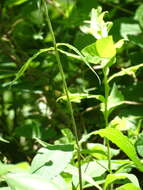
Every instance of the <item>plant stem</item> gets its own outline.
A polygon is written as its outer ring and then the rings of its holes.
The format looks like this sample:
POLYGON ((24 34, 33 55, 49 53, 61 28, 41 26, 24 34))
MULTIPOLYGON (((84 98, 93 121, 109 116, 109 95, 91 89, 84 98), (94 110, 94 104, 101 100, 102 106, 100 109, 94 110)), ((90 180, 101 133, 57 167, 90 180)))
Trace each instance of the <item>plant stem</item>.
POLYGON ((79 178, 79 182, 80 190, 82 190, 82 179, 81 164, 80 147, 78 138, 78 134, 75 120, 72 106, 69 95, 68 90, 68 89, 64 73, 62 64, 61 62, 59 53, 57 49, 55 36, 54 33, 51 22, 48 12, 48 10, 47 5, 45 0, 43 0, 43 3, 45 11, 46 18, 50 32, 52 36, 53 44, 55 50, 55 54, 59 69, 60 73, 62 78, 64 91, 67 97, 67 100, 70 113, 71 117, 72 124, 75 136, 76 143, 77 149, 77 156, 78 166, 79 178))
MULTIPOLYGON (((103 69, 104 77, 104 85, 105 97, 105 101, 104 116, 105 124, 105 128, 107 128, 109 123, 108 119, 109 115, 108 108, 108 103, 109 91, 110 87, 109 89, 108 79, 108 75, 109 69, 110 68, 106 67, 103 69)), ((107 151, 108 163, 108 170, 110 174, 112 174, 111 161, 110 145, 109 141, 106 137, 105 139, 105 142, 107 147, 107 151)), ((111 185, 109 188, 111 190, 113 189, 111 185)))

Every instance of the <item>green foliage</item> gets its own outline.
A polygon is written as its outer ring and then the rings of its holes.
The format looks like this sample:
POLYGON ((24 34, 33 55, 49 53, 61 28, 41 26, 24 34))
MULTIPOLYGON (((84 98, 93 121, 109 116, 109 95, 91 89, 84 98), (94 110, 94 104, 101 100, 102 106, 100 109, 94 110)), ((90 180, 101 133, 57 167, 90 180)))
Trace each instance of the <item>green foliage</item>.
POLYGON ((120 149, 126 153, 127 155, 134 163, 138 168, 139 170, 143 171, 143 165, 138 157, 135 149, 133 145, 128 138, 124 135, 118 130, 113 128, 109 128, 105 129, 102 129, 98 131, 92 133, 96 135, 97 134, 102 135, 100 136, 105 137, 107 138, 117 145, 120 149))
POLYGON ((1 181, 0 190, 38 190, 42 189, 59 190, 80 190, 94 188, 101 190, 143 189, 142 179, 143 165, 142 161, 143 133, 142 121, 143 103, 142 90, 143 82, 142 77, 143 57, 142 53, 143 43, 142 31, 143 27, 143 3, 139 0, 127 0, 123 1, 115 0, 106 1, 78 0, 0 0, 0 10, 1 14, 0 21, 0 124, 0 173, 1 181))
POLYGON ((128 190, 126 189, 135 190, 139 190, 141 189, 137 187, 133 184, 130 183, 126 184, 118 188, 115 189, 118 190, 128 190))

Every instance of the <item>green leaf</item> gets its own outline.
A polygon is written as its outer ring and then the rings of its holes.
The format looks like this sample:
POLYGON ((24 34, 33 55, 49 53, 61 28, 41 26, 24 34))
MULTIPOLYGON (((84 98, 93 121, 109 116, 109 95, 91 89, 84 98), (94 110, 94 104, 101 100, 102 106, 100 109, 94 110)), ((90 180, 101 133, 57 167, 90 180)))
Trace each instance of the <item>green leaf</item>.
POLYGON ((141 4, 137 9, 135 14, 134 19, 138 21, 143 28, 143 4, 141 4))
POLYGON ((101 84, 101 81, 98 75, 90 65, 86 59, 80 52, 78 49, 71 45, 66 43, 57 43, 56 45, 58 46, 56 47, 63 46, 67 47, 73 51, 78 55, 82 58, 81 59, 91 71, 95 74, 98 79, 100 84, 101 84))
POLYGON ((139 187, 139 183, 137 177, 135 175, 131 174, 124 173, 120 173, 118 174, 109 174, 107 175, 104 187, 104 190, 106 190, 109 185, 110 184, 117 180, 128 178, 135 186, 139 187))
POLYGON ((105 137, 118 146, 129 158, 133 161, 137 168, 141 171, 143 171, 143 165, 138 157, 135 149, 134 146, 127 137, 128 136, 123 135, 119 130, 112 128, 105 128, 107 129, 102 129, 94 132, 90 134, 96 134, 94 135, 98 134, 102 137, 105 137))
POLYGON ((142 48, 143 48, 143 38, 142 34, 138 35, 135 36, 133 35, 128 36, 129 41, 138 46, 142 48))
POLYGON ((142 190, 140 188, 131 183, 130 183, 123 185, 118 188, 115 189, 117 190, 142 190))
POLYGON ((45 177, 45 176, 49 179, 50 179, 55 176, 61 173, 70 161, 72 157, 73 151, 73 145, 47 145, 47 148, 41 148, 38 152, 36 156, 34 158, 31 165, 31 172, 34 173, 38 174, 45 177))
POLYGON ((3 142, 8 143, 10 142, 4 139, 5 138, 0 137, 0 141, 3 142))
MULTIPOLYGON (((93 186, 94 186, 98 189, 101 190, 103 189, 99 186, 98 181, 96 182, 92 177, 100 176, 101 175, 105 173, 106 169, 104 168, 100 165, 94 162, 90 162, 88 163, 83 165, 82 170, 82 178, 83 182, 87 182, 93 186), (99 172, 99 173, 97 172, 98 170, 99 172)), ((69 164, 67 168, 64 171, 67 173, 71 174, 73 177, 73 183, 76 185, 80 184, 79 183, 78 176, 79 176, 78 172, 78 168, 75 167, 69 164)))
MULTIPOLYGON (((108 114, 109 114, 118 106, 124 103, 124 98, 122 94, 118 89, 115 83, 114 84, 112 88, 111 92, 108 98, 108 106, 107 104, 108 114)), ((102 102, 101 107, 102 112, 104 112, 105 106, 102 102)))
MULTIPOLYGON (((58 46, 56 47, 63 46, 67 47, 72 50, 76 53, 78 54, 76 55, 57 49, 62 53, 65 54, 65 55, 73 57, 77 59, 81 59, 89 68, 96 76, 98 78, 99 82, 100 83, 101 83, 100 79, 96 72, 94 70, 89 64, 85 58, 80 52, 80 51, 73 46, 69 44, 65 43, 57 43, 56 45, 58 46)), ((53 51, 55 49, 52 47, 49 48, 41 49, 35 54, 26 61, 26 62, 21 68, 16 75, 15 79, 10 83, 13 84, 19 79, 19 78, 23 76, 23 75, 30 66, 30 65, 34 59, 38 57, 41 54, 49 51, 53 51)))
POLYGON ((0 163, 0 176, 4 175, 10 171, 11 171, 15 168, 14 165, 10 164, 3 164, 1 161, 0 163))
MULTIPOLYGON (((86 99, 93 98, 104 101, 104 97, 101 95, 95 95, 89 94, 83 93, 85 94, 79 93, 69 93, 69 97, 71 102, 80 103, 82 99, 86 99)), ((62 100, 67 101, 67 96, 66 95, 59 97, 57 100, 57 101, 62 100)))
POLYGON ((1 162, 0 163, 0 176, 7 174, 8 172, 21 171, 25 170, 29 170, 29 164, 26 162, 22 162, 14 165, 12 164, 5 164, 1 162))
POLYGON ((115 83, 114 84, 110 94, 108 98, 108 110, 110 113, 112 109, 113 111, 113 107, 114 109, 115 107, 120 105, 123 104, 124 98, 122 94, 118 89, 115 83))
MULTIPOLYGON (((89 150, 85 150, 85 154, 87 152, 88 154, 93 156, 94 157, 98 159, 103 160, 108 158, 107 151, 107 147, 104 145, 97 143, 88 143, 87 145, 87 149, 89 150)), ((112 148, 110 148, 111 159, 113 156, 114 156, 118 155, 120 151, 112 148)))
POLYGON ((132 35, 134 35, 132 36, 137 35, 142 33, 142 31, 138 23, 137 22, 135 23, 121 23, 121 25, 120 32, 122 37, 126 40, 128 40, 128 36, 132 35))
POLYGON ((143 132, 141 133, 140 133, 137 139, 135 144, 136 148, 137 151, 140 156, 143 157, 143 132))
POLYGON ((45 178, 40 177, 42 176, 35 175, 31 175, 27 173, 17 173, 13 174, 11 173, 6 176, 6 181, 12 190, 42 190, 40 189, 47 190, 60 190, 60 189, 57 184, 55 184, 49 181, 45 178))
POLYGON ((125 75, 132 75, 134 77, 137 70, 141 67, 143 67, 143 64, 138 64, 140 65, 133 66, 125 69, 121 69, 123 70, 119 72, 112 75, 108 80, 108 82, 109 82, 115 78, 118 77, 125 75))
POLYGON ((82 49, 82 53, 85 57, 87 61, 94 64, 98 64, 102 62, 102 58, 100 58, 96 49, 96 43, 96 42, 89 45, 82 49))
POLYGON ((28 0, 8 0, 5 5, 9 7, 11 7, 23 4, 24 3, 27 1, 30 1, 28 0))
POLYGON ((16 136, 20 137, 21 136, 32 139, 33 138, 39 138, 41 137, 41 133, 39 123, 37 122, 30 122, 27 124, 22 124, 24 125, 18 128, 16 128, 15 132, 16 136))
POLYGON ((30 66, 30 65, 35 58, 36 58, 41 54, 55 49, 52 47, 50 48, 40 49, 40 50, 26 61, 26 62, 21 68, 18 72, 17 74, 16 72, 16 76, 15 79, 10 83, 13 84, 19 79, 19 78, 23 76, 23 75, 30 66))
POLYGON ((99 56, 99 57, 106 58, 111 58, 115 56, 116 55, 116 51, 115 44, 114 44, 112 36, 107 36, 109 37, 102 38, 97 40, 96 43, 96 49, 99 56))
POLYGON ((126 131, 130 129, 135 129, 137 124, 137 120, 136 117, 130 116, 125 116, 127 117, 121 116, 123 117, 116 116, 110 123, 109 125, 110 127, 115 128, 121 131, 126 131))
POLYGON ((101 64, 103 68, 116 54, 116 48, 112 38, 112 36, 107 36, 109 37, 99 39, 94 43, 91 44, 85 47, 82 51, 82 52, 86 59, 88 61, 95 64, 101 64))
POLYGON ((0 190, 13 190, 9 187, 1 187, 0 190))

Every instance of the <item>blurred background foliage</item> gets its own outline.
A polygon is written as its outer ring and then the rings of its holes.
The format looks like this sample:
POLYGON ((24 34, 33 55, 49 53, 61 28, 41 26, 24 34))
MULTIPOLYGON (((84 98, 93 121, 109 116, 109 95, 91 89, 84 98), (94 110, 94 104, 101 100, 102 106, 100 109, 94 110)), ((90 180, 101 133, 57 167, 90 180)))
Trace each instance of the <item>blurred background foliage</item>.
MULTIPOLYGON (((16 162, 26 160, 30 161, 38 146, 33 138, 38 137, 45 141, 52 143, 67 134, 63 134, 63 129, 71 129, 71 122, 67 106, 65 102, 57 102, 57 100, 63 93, 62 83, 61 78, 53 52, 40 55, 31 63, 29 68, 21 79, 18 80, 14 85, 10 86, 10 82, 14 79, 17 72, 27 60, 29 58, 40 49, 53 46, 51 36, 43 14, 40 7, 40 0, 1 0, 0 3, 0 135, 11 143, 7 144, 0 142, 1 159, 7 159, 8 162, 16 162)), ((143 62, 143 2, 140 0, 80 0, 47 0, 49 11, 57 41, 58 42, 70 43, 80 50, 96 40, 91 36, 81 32, 80 27, 85 20, 89 20, 89 15, 92 8, 102 7, 104 11, 109 11, 105 18, 114 23, 110 33, 113 37, 115 42, 121 39, 126 40, 124 45, 117 55, 117 63, 112 67, 111 72, 113 74, 122 69, 131 66, 137 65, 143 62)), ((143 102, 143 82, 142 69, 139 69, 134 78, 129 76, 119 77, 115 80, 116 83, 124 95, 126 103, 113 112, 110 119, 113 119, 115 115, 118 115, 117 123, 121 122, 126 123, 123 130, 127 131, 127 133, 134 141, 142 130, 143 102)), ((91 71, 80 61, 61 55, 62 62, 68 86, 70 92, 75 93, 104 94, 104 88, 100 86, 97 79, 91 71)), ((104 127, 104 122, 103 117, 99 109, 99 101, 92 99, 85 99, 77 104, 73 103, 74 112, 77 123, 79 134, 88 133, 92 131, 104 127)), ((98 65, 92 65, 99 75, 102 81, 103 77, 98 65)), ((66 142, 63 137, 60 142, 66 142)))

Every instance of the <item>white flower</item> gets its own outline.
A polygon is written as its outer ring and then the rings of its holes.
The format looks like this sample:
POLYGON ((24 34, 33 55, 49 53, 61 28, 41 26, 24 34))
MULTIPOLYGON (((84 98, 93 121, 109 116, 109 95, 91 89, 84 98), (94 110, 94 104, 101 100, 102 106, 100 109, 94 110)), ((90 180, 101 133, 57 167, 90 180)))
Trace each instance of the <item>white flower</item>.
POLYGON ((112 22, 104 22, 103 18, 104 16, 107 12, 106 10, 106 12, 102 12, 102 8, 100 7, 96 8, 98 9, 92 9, 91 12, 91 20, 89 21, 85 21, 85 25, 84 25, 79 28, 83 31, 82 32, 91 34, 92 35, 97 39, 103 38, 108 36, 108 33, 112 26, 112 22))

